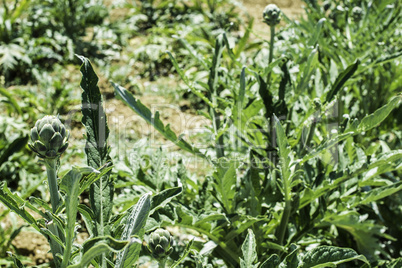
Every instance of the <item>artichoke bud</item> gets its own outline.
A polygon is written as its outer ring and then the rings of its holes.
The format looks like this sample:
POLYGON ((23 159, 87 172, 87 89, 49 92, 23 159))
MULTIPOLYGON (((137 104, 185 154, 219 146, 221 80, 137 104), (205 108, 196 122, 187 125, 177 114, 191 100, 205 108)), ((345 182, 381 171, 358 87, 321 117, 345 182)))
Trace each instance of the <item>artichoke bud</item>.
POLYGON ((279 24, 281 17, 281 10, 274 4, 270 4, 266 6, 263 12, 263 21, 269 26, 274 26, 278 24, 279 24))
POLYGON ((173 238, 168 231, 160 228, 153 232, 150 236, 149 242, 148 244, 148 248, 153 257, 157 260, 161 260, 166 258, 166 257, 172 253, 173 249, 173 238))
POLYGON ((37 121, 35 125, 31 130, 31 142, 28 144, 32 151, 36 152, 39 157, 46 159, 53 159, 58 157, 67 149, 68 145, 69 132, 61 122, 58 117, 54 116, 45 116, 45 117, 37 121))
POLYGON ((364 12, 362 8, 357 6, 352 9, 352 17, 355 22, 356 20, 356 22, 361 20, 364 14, 364 12))

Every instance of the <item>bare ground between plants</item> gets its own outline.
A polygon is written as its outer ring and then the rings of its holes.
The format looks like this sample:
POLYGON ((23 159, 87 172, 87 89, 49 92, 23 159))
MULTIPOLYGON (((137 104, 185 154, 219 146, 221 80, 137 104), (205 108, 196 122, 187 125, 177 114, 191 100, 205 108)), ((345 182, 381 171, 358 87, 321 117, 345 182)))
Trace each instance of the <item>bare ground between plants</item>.
MULTIPOLYGON (((106 100, 106 112, 109 117, 109 125, 111 129, 111 136, 117 134, 120 138, 124 139, 126 135, 133 135, 139 138, 154 138, 155 144, 152 146, 167 146, 175 151, 175 147, 166 143, 159 133, 158 133, 142 119, 120 101, 115 99, 106 100)), ((192 105, 184 100, 172 102, 164 97, 158 96, 155 91, 155 95, 151 95, 141 96, 141 100, 145 105, 153 110, 163 110, 164 118, 160 118, 166 123, 170 123, 175 133, 181 133, 189 128, 196 129, 202 129, 204 120, 203 117, 195 115, 189 108, 192 105)), ((268 1, 260 0, 243 0, 243 4, 249 14, 255 18, 253 33, 254 37, 268 39, 269 33, 267 26, 262 21, 262 11, 267 4, 273 3, 280 7, 287 17, 294 19, 299 18, 303 12, 301 0, 268 1)), ((34 232, 23 230, 14 240, 12 243, 22 255, 30 258, 33 261, 25 264, 30 265, 38 265, 47 262, 51 259, 50 249, 47 240, 41 235, 34 232)), ((78 139, 82 138, 83 130, 79 128, 73 130, 72 137, 78 139)), ((111 88, 110 84, 106 81, 100 80, 100 88, 111 88)), ((199 166, 193 166, 189 165, 189 170, 195 172, 199 166)))

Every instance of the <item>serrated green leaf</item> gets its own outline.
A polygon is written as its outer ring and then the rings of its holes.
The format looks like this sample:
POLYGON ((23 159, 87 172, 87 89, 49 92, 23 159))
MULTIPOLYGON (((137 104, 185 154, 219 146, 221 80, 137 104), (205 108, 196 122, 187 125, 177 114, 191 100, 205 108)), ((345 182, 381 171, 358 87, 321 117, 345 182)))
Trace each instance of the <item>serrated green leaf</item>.
POLYGON ((313 73, 314 73, 316 69, 316 65, 318 64, 318 48, 315 48, 310 50, 308 49, 305 50, 306 54, 310 52, 307 58, 307 61, 303 69, 302 76, 299 80, 300 81, 297 85, 296 91, 298 95, 302 94, 306 89, 313 73))
POLYGON ((326 21, 326 19, 325 18, 321 18, 316 25, 316 28, 308 43, 308 46, 315 46, 317 42, 318 38, 319 39, 322 27, 322 26, 326 21))
MULTIPOLYGON (((126 240, 130 240, 131 236, 137 236, 141 239, 144 232, 144 227, 148 217, 151 207, 151 195, 148 193, 141 197, 133 209, 126 221, 124 230, 121 239, 126 240)), ((138 260, 141 248, 141 244, 137 243, 132 243, 121 252, 119 252, 117 256, 115 268, 121 268, 130 267, 138 260)))
MULTIPOLYGON (((17 113, 21 115, 22 113, 21 107, 19 105, 17 101, 13 96, 12 91, 10 92, 6 89, 2 87, 0 87, 0 94, 5 96, 14 108, 15 109, 17 113)), ((3 162, 1 161, 0 161, 1 164, 3 162)))
MULTIPOLYGON (((268 85, 260 75, 257 75, 257 79, 259 84, 259 94, 262 100, 265 107, 265 114, 266 118, 271 118, 273 114, 274 109, 273 108, 273 102, 274 104, 273 98, 274 98, 272 93, 269 89, 268 85)), ((268 68, 280 62, 280 60, 277 60, 270 64, 268 68)), ((273 71, 271 69, 267 71, 269 72, 273 71)))
POLYGON ((78 212, 80 213, 82 218, 85 223, 86 228, 90 237, 94 236, 93 235, 94 229, 94 214, 92 210, 90 208, 83 204, 79 204, 81 205, 78 205, 78 212))
POLYGON ((391 61, 401 56, 402 56, 402 52, 401 50, 396 52, 392 54, 385 53, 387 54, 376 59, 373 63, 373 65, 379 64, 383 64, 387 62, 391 61))
POLYGON ((41 230, 40 229, 34 217, 28 212, 25 209, 26 202, 20 198, 17 194, 12 194, 10 190, 8 188, 6 183, 1 181, 0 186, 0 201, 5 205, 11 210, 17 214, 28 223, 28 224, 39 232, 41 230))
POLYGON ((87 142, 85 149, 87 156, 88 166, 95 168, 99 168, 108 162, 110 162, 109 147, 107 143, 107 139, 109 134, 109 129, 107 123, 106 115, 103 108, 103 102, 101 93, 97 84, 99 79, 94 71, 92 66, 88 59, 82 56, 78 56, 82 61, 83 63, 80 70, 82 74, 81 87, 83 89, 82 98, 82 111, 83 115, 82 122, 86 129, 87 142))
POLYGON ((178 64, 176 60, 172 54, 168 51, 167 52, 168 54, 173 64, 173 65, 185 84, 187 85, 193 94, 194 94, 203 100, 206 104, 212 108, 214 107, 214 106, 209 99, 204 96, 204 94, 195 88, 192 83, 189 79, 184 73, 178 64))
MULTIPOLYGON (((225 214, 216 212, 205 212, 204 214, 198 215, 197 220, 194 224, 194 226, 199 227, 204 227, 206 226, 205 223, 210 223, 214 222, 219 221, 229 222, 225 214)), ((203 229, 208 230, 210 230, 210 228, 208 229, 203 228, 203 229)))
POLYGON ((367 260, 363 255, 359 255, 352 249, 346 248, 342 248, 331 246, 321 246, 316 248, 315 248, 310 251, 306 253, 302 260, 302 264, 298 268, 309 268, 332 267, 337 267, 339 264, 355 260, 359 260, 369 264, 367 260))
POLYGON ((402 190, 402 182, 398 182, 391 185, 381 187, 373 189, 367 192, 363 193, 362 197, 360 197, 360 201, 355 205, 362 205, 377 201, 400 191, 402 190))
POLYGON ((359 169, 366 163, 367 163, 367 157, 363 150, 359 147, 355 146, 354 149, 356 153, 356 158, 355 162, 351 165, 349 169, 353 172, 359 169))
POLYGON ((387 165, 391 163, 396 162, 402 159, 402 149, 398 149, 400 150, 394 150, 380 154, 377 157, 378 159, 374 161, 369 165, 368 169, 370 169, 382 166, 383 165, 387 165))
MULTIPOLYGON (((344 182, 349 179, 357 176, 365 172, 370 170, 375 169, 380 166, 386 166, 384 165, 391 166, 388 164, 401 159, 402 154, 402 150, 395 150, 379 155, 378 154, 379 159, 375 160, 366 167, 363 167, 351 173, 344 174, 340 176, 330 183, 327 182, 322 184, 317 188, 312 191, 311 189, 307 188, 301 193, 301 197, 299 205, 299 209, 305 206, 317 198, 321 196, 327 192, 336 188, 344 182)), ((392 169, 381 170, 384 171, 391 171, 392 169)), ((397 167, 393 168, 396 169, 397 167)))
POLYGON ((278 267, 280 263, 280 259, 277 254, 272 254, 264 263, 263 262, 259 268, 278 268, 278 267))
POLYGON ((11 252, 7 252, 7 253, 9 256, 10 257, 11 257, 14 263, 17 268, 25 268, 25 267, 17 257, 11 252))
POLYGON ((401 104, 402 100, 402 94, 391 99, 389 103, 376 110, 375 112, 363 118, 357 128, 357 130, 359 133, 367 131, 379 125, 391 112, 393 110, 399 106, 401 104))
POLYGON ((22 150, 26 145, 28 141, 28 136, 24 136, 15 139, 10 143, 5 146, 5 148, 2 148, 0 154, 0 165, 1 165, 9 159, 13 154, 18 152, 22 150))
POLYGON ((281 165, 281 171, 284 182, 284 186, 286 187, 290 185, 290 181, 289 180, 291 176, 290 165, 290 156, 291 152, 287 137, 283 128, 278 118, 276 116, 274 117, 275 123, 275 127, 276 131, 279 154, 281 165))
MULTIPOLYGON (((215 183, 213 183, 216 192, 220 198, 220 200, 228 213, 231 213, 233 208, 232 205, 232 201, 235 195, 236 191, 236 170, 235 163, 230 163, 228 168, 224 167, 225 163, 222 162, 217 165, 218 167, 217 171, 213 174, 215 183)), ((220 160, 223 161, 225 160, 220 160)))
POLYGON ((175 211, 177 215, 177 221, 181 224, 190 226, 194 226, 196 221, 196 216, 194 212, 186 208, 181 206, 177 206, 175 209, 175 211))
POLYGON ((290 247, 289 252, 290 252, 280 264, 279 267, 282 268, 297 268, 298 266, 298 254, 299 248, 294 244, 293 243, 290 247))
POLYGON ((30 195, 29 200, 31 203, 35 203, 43 208, 48 211, 51 211, 52 210, 50 206, 49 207, 48 203, 43 200, 39 198, 33 197, 35 196, 31 196, 30 195))
MULTIPOLYGON (((203 58, 203 55, 199 55, 197 52, 197 50, 188 43, 187 40, 180 38, 179 40, 187 50, 192 58, 200 63, 204 69, 208 69, 208 65, 203 58)), ((175 59, 170 52, 167 52, 170 58, 174 65, 175 64, 177 64, 177 66, 175 65, 176 71, 178 68, 180 72, 181 71, 175 59)), ((185 74, 181 74, 179 75, 183 75, 185 74)), ((183 77, 182 78, 183 80, 183 77)))
POLYGON ((394 239, 382 231, 382 226, 377 224, 370 220, 362 220, 357 212, 351 211, 346 211, 342 212, 338 212, 334 213, 327 212, 328 215, 322 220, 327 223, 343 229, 350 233, 353 237, 357 245, 358 251, 366 256, 374 257, 377 253, 375 252, 382 252, 381 243, 379 243, 379 238, 394 239))
POLYGON ((350 65, 342 72, 339 75, 336 79, 331 89, 327 94, 326 98, 325 103, 329 103, 336 95, 343 86, 347 81, 356 71, 360 63, 359 59, 356 62, 350 65))
POLYGON ((171 265, 170 268, 174 268, 178 266, 187 256, 190 253, 192 245, 193 245, 194 239, 190 240, 187 244, 186 247, 178 260, 171 265))
POLYGON ((51 227, 50 228, 48 224, 48 228, 50 229, 42 228, 40 229, 40 233, 44 235, 45 237, 49 237, 59 245, 63 248, 66 246, 64 244, 58 236, 56 236, 50 231, 51 227))
POLYGON ((112 84, 115 89, 116 94, 134 111, 143 118, 146 122, 150 124, 157 130, 167 139, 173 142, 182 149, 195 155, 205 158, 207 157, 199 151, 200 150, 192 146, 184 140, 182 138, 178 138, 174 132, 171 129, 169 125, 164 126, 163 122, 160 120, 158 110, 153 116, 151 111, 144 105, 142 104, 140 100, 134 98, 134 96, 124 88, 112 82, 112 84))
POLYGON ((83 193, 86 190, 94 183, 104 176, 108 175, 111 171, 113 167, 114 166, 108 166, 108 163, 107 163, 98 170, 96 170, 89 175, 84 177, 84 179, 80 181, 80 186, 79 195, 83 193))
POLYGON ((67 220, 65 231, 66 237, 66 242, 65 249, 63 255, 63 261, 61 265, 62 268, 66 267, 69 263, 73 242, 75 235, 75 227, 77 211, 79 203, 78 196, 79 198, 80 185, 80 181, 84 173, 90 172, 94 172, 99 173, 98 171, 92 168, 79 168, 73 167, 62 179, 60 185, 60 190, 65 192, 66 196, 65 201, 65 205, 67 220))
POLYGON ((402 257, 399 258, 394 260, 387 264, 387 268, 398 268, 402 267, 402 257))
POLYGON ((327 150, 336 145, 340 142, 356 134, 357 133, 353 131, 349 131, 335 136, 319 145, 302 158, 300 164, 302 164, 315 157, 326 150, 327 150))
POLYGON ((247 228, 251 227, 254 223, 261 221, 261 219, 257 218, 252 218, 254 217, 247 216, 243 222, 242 221, 238 227, 237 225, 237 228, 231 231, 225 236, 224 241, 229 241, 236 237, 240 234, 244 232, 247 228))
POLYGON ((240 79, 240 87, 237 101, 238 111, 240 114, 242 110, 243 110, 245 94, 246 92, 246 82, 245 67, 243 67, 241 72, 240 79))
MULTIPOLYGON (((80 69, 82 74, 81 87, 83 89, 82 98, 82 113, 83 115, 82 122, 85 127, 87 139, 85 149, 88 166, 97 169, 112 161, 109 155, 110 148, 107 143, 109 132, 106 116, 103 106, 102 96, 97 85, 98 81, 98 77, 94 71, 92 66, 88 59, 82 56, 78 56, 83 62, 80 69)), ((112 181, 110 179, 110 171, 90 186, 90 200, 91 208, 94 212, 95 218, 95 236, 101 236, 108 235, 109 231, 108 222, 112 213, 114 189, 112 181)), ((103 268, 105 265, 105 256, 99 259, 103 268)))
POLYGON ((170 202, 171 199, 181 194, 182 190, 183 190, 182 187, 174 187, 165 190, 159 193, 154 196, 152 196, 151 203, 151 210, 150 214, 151 214, 156 210, 161 207, 164 207, 165 204, 169 202, 170 202))
POLYGON ((209 76, 208 81, 209 90, 211 95, 217 94, 217 90, 216 86, 218 82, 218 71, 219 69, 222 56, 223 50, 226 45, 224 41, 226 37, 227 38, 225 33, 222 34, 216 37, 215 43, 214 54, 211 67, 209 76))
MULTIPOLYGON (((161 209, 156 211, 157 215, 153 216, 155 217, 157 216, 161 222, 165 222, 160 226, 167 225, 173 225, 181 227, 195 230, 209 237, 214 243, 218 245, 216 249, 228 262, 236 266, 239 264, 239 256, 228 247, 229 246, 219 239, 220 234, 218 236, 211 232, 211 226, 215 223, 214 221, 207 225, 205 221, 202 225, 198 224, 198 220, 203 221, 204 217, 202 213, 200 216, 195 215, 194 212, 182 206, 178 205, 174 207, 174 210, 170 209, 171 210, 161 209), (162 212, 166 214, 164 216, 162 212)), ((226 219, 224 224, 228 223, 226 217, 216 216, 222 219, 226 219)), ((205 217, 211 219, 215 219, 210 215, 205 217)))
MULTIPOLYGON (((89 166, 97 169, 111 161, 109 154, 109 147, 107 143, 107 139, 109 134, 109 129, 107 123, 106 115, 103 108, 102 96, 97 85, 98 78, 91 65, 88 59, 82 56, 78 56, 83 63, 80 69, 82 73, 81 88, 83 89, 82 98, 82 112, 83 116, 82 121, 86 129, 86 134, 87 138, 85 150, 87 157, 87 161, 89 166)), ((108 173, 90 186, 90 199, 91 207, 95 214, 96 235, 102 236, 108 234, 108 228, 106 227, 112 212, 113 200, 113 185, 109 178, 110 173, 108 173)))
POLYGON ((129 241, 122 241, 116 240, 109 236, 105 236, 101 237, 98 237, 90 239, 84 242, 83 247, 83 254, 81 258, 79 263, 73 265, 69 265, 68 268, 83 268, 87 266, 92 260, 100 255, 105 254, 111 252, 118 252, 124 249, 128 245, 129 241))
POLYGON ((278 95, 279 99, 278 100, 274 105, 274 110, 277 114, 278 115, 282 116, 286 116, 288 112, 288 110, 285 98, 286 92, 291 90, 292 88, 292 82, 287 63, 287 61, 284 61, 281 67, 282 74, 282 78, 279 86, 278 95))
POLYGON ((257 260, 256 243, 256 242, 254 234, 251 229, 248 229, 248 233, 245 240, 242 245, 241 250, 242 248, 243 258, 244 259, 240 259, 240 267, 243 268, 251 268, 258 267, 258 264, 252 264, 257 260))

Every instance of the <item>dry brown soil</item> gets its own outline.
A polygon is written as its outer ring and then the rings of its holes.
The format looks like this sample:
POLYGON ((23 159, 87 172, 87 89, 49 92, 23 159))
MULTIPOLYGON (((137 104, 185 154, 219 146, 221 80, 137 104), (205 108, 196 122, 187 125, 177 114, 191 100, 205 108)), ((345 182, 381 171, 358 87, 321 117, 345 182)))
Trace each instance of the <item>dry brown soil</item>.
MULTIPOLYGON (((265 0, 243 0, 243 4, 249 14, 255 18, 253 33, 255 37, 267 39, 270 35, 267 26, 263 23, 261 18, 264 7, 269 4, 273 3, 280 7, 286 16, 292 19, 296 19, 300 17, 303 12, 301 0, 263 1, 265 0)), ((195 128, 202 127, 203 119, 187 112, 182 112, 179 107, 188 105, 183 101, 178 102, 172 104, 166 98, 155 96, 145 96, 140 99, 149 107, 156 104, 158 110, 168 109, 173 109, 174 111, 160 113, 169 116, 161 118, 164 122, 171 123, 173 130, 177 133, 181 133, 187 126, 183 126, 177 129, 177 122, 184 119, 185 122, 193 122, 195 128)), ((28 231, 22 231, 13 242, 13 245, 18 248, 19 252, 23 255, 31 258, 34 262, 26 265, 35 265, 48 262, 51 257, 46 239, 42 235, 28 231)), ((114 100, 110 100, 106 105, 106 112, 114 117, 109 117, 109 125, 113 126, 114 123, 121 125, 120 120, 127 120, 122 122, 133 131, 138 133, 143 137, 148 137, 153 135, 153 129, 148 126, 140 117, 136 115, 127 107, 123 105, 120 101, 114 100), (113 120, 117 120, 115 123, 113 120)), ((82 133, 77 133, 78 138, 82 137, 82 133)))

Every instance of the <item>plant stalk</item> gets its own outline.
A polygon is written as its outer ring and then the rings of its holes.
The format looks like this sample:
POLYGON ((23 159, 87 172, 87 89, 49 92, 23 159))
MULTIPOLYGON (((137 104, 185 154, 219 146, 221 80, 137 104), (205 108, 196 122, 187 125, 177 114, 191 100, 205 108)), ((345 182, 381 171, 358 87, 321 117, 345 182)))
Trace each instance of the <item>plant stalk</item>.
POLYGON ((282 216, 281 220, 280 225, 277 232, 278 243, 279 245, 283 245, 285 235, 289 219, 291 210, 291 203, 290 198, 289 200, 285 200, 285 207, 282 216))
MULTIPOLYGON (((215 135, 218 135, 221 122, 220 121, 219 114, 212 108, 211 108, 213 123, 213 124, 215 135)), ((224 148, 223 137, 222 135, 217 139, 216 144, 216 150, 217 158, 220 159, 218 158, 224 157, 224 148)))
MULTIPOLYGON (((55 215, 60 200, 58 188, 57 183, 57 177, 56 173, 57 159, 45 159, 48 181, 50 196, 52 208, 52 211, 55 215)), ((57 265, 58 263, 56 255, 56 254, 60 254, 63 255, 62 249, 60 245, 55 241, 51 238, 50 239, 50 243, 52 250, 53 258, 57 265)), ((49 225, 48 226, 49 230, 57 237, 60 237, 59 234, 57 225, 54 223, 49 225)))
POLYGON ((166 260, 166 258, 162 259, 164 260, 159 261, 158 268, 165 268, 166 260))
MULTIPOLYGON (((269 53, 268 66, 272 63, 273 59, 274 47, 275 29, 275 25, 271 25, 273 26, 270 26, 270 48, 269 53)), ((266 82, 268 86, 270 84, 271 74, 272 71, 269 71, 267 76, 267 80, 266 82)))
POLYGON ((282 170, 283 174, 282 175, 283 184, 284 196, 285 205, 284 210, 282 214, 281 221, 276 233, 276 237, 278 238, 278 244, 280 245, 284 245, 284 241, 285 235, 287 228, 291 212, 291 191, 289 179, 290 175, 282 170))
POLYGON ((45 160, 47 173, 50 196, 52 208, 52 212, 55 213, 59 204, 60 199, 59 194, 57 183, 57 179, 56 170, 57 160, 55 159, 47 159, 45 160))

